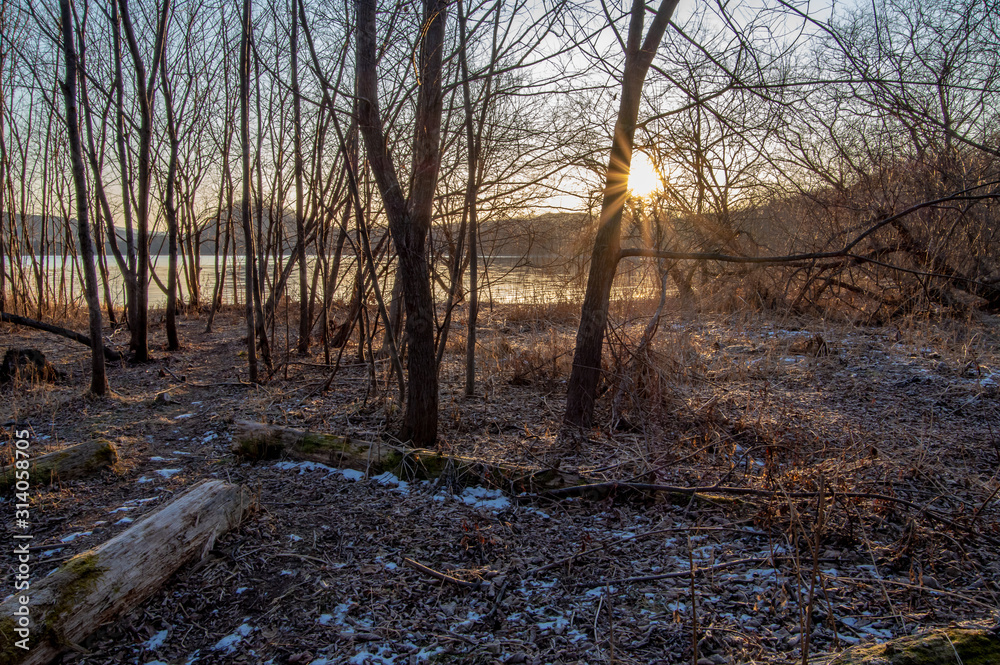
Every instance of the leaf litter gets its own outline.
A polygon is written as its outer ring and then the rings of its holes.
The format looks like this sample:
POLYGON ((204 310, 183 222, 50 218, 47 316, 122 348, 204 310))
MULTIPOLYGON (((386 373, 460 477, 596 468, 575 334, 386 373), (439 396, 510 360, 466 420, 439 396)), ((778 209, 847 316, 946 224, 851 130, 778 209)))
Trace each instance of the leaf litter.
MULTIPOLYGON (((159 506, 190 485, 210 476, 244 483, 256 493, 261 510, 240 528, 220 538, 205 558, 182 568, 161 591, 121 619, 96 631, 66 663, 408 663, 435 662, 578 663, 690 663, 696 646, 701 664, 800 662, 807 613, 812 655, 958 622, 996 623, 1000 589, 997 423, 995 332, 978 330, 979 346, 948 325, 903 331, 825 327, 821 331, 727 321, 679 322, 665 328, 649 353, 654 360, 619 407, 626 425, 592 430, 568 448, 557 437, 566 368, 554 361, 526 374, 536 328, 522 326, 512 338, 497 321, 484 329, 483 397, 461 400, 461 366, 452 358, 442 370, 442 449, 491 460, 580 470, 595 479, 665 485, 754 489, 758 495, 613 491, 598 501, 523 495, 505 488, 380 476, 290 460, 249 466, 229 455, 233 417, 370 438, 395 427, 387 384, 366 387, 364 366, 346 366, 330 394, 314 395, 310 386, 327 378, 304 367, 262 388, 220 386, 210 390, 158 377, 153 366, 113 370, 118 396, 101 404, 79 399, 82 352, 59 346, 54 354, 76 385, 34 388, 4 418, 30 420, 40 445, 53 447, 100 432, 122 448, 123 466, 97 481, 70 481, 38 493, 36 540, 52 566, 120 532, 159 506), (796 345, 821 333, 830 355, 811 356, 796 345), (152 398, 168 387, 179 403, 156 406, 152 398), (407 564, 407 559, 441 575, 437 578, 407 564)), ((196 320, 187 322, 188 347, 165 358, 198 382, 239 380, 234 364, 239 328, 236 318, 217 334, 198 337, 196 320)), ((571 342, 571 328, 544 332, 548 346, 571 342)), ((604 424, 618 416, 602 405, 604 424)), ((32 345, 59 344, 32 335, 32 345)))

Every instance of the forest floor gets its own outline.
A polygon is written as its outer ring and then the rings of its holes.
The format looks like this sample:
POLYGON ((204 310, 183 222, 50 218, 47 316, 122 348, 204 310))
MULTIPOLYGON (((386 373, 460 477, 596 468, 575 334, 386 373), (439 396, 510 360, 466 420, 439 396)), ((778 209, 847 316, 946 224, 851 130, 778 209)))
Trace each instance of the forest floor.
MULTIPOLYGON (((205 558, 182 568, 163 589, 120 620, 103 626, 62 662, 71 663, 618 663, 689 663, 714 664, 802 662, 802 649, 816 663, 848 646, 956 623, 994 625, 1000 608, 1000 348, 997 322, 927 321, 872 328, 757 314, 740 316, 667 314, 647 355, 631 356, 645 319, 622 310, 611 336, 609 367, 619 367, 600 401, 597 426, 568 443, 558 437, 575 326, 568 307, 507 307, 485 314, 479 348, 479 397, 465 398, 461 320, 453 330, 441 375, 440 448, 445 451, 533 466, 577 470, 591 477, 690 487, 753 488, 756 495, 708 491, 696 497, 614 494, 600 501, 513 496, 492 488, 424 483, 385 475, 373 478, 290 460, 246 464, 230 452, 234 419, 254 420, 372 440, 395 432, 400 409, 384 363, 376 363, 375 384, 350 344, 326 393, 319 390, 331 373, 320 347, 307 357, 285 354, 284 320, 279 321, 275 375, 263 386, 246 385, 245 331, 236 312, 223 312, 206 335, 204 315, 181 317, 181 351, 164 352, 162 322, 151 328, 154 363, 109 366, 112 397, 87 397, 88 349, 37 331, 3 327, 0 346, 42 349, 63 375, 55 384, 14 383, 0 392, 0 423, 32 428, 34 455, 99 436, 118 445, 121 463, 100 477, 33 489, 32 527, 39 578, 75 554, 108 540, 191 485, 210 477, 243 483, 255 493, 260 507, 240 528, 219 539, 205 558), (407 558, 462 580, 483 582, 475 589, 444 583, 404 564, 407 558)), ((118 329, 111 338, 124 349, 128 334, 118 329)), ((82 317, 67 325, 85 330, 82 317)))

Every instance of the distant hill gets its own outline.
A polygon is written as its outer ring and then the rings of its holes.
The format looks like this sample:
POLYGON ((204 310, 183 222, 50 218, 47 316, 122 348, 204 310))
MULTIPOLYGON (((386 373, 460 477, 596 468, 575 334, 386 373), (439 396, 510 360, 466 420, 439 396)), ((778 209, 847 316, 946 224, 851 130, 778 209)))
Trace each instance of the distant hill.
MULTIPOLYGON (((481 245, 486 253, 493 255, 524 257, 535 262, 571 257, 577 252, 588 227, 587 216, 577 213, 548 213, 541 216, 485 220, 480 226, 481 245)), ((56 255, 63 255, 67 241, 77 248, 76 219, 51 216, 27 215, 24 220, 33 253, 38 254, 44 251, 56 255)), ((211 220, 201 228, 200 249, 201 255, 213 255, 215 248, 216 221, 211 220)), ((284 240, 283 253, 291 252, 294 246, 295 223, 293 217, 286 215, 282 221, 284 240)), ((168 250, 168 238, 165 232, 150 233, 150 249, 152 254, 166 254, 168 250)), ((237 253, 243 253, 242 231, 238 216, 233 219, 237 253)), ((126 233, 124 228, 115 227, 120 249, 124 254, 126 233)), ((20 237, 25 236, 19 215, 14 220, 20 237)), ((105 237, 104 254, 113 254, 110 241, 105 237)), ((445 243, 443 232, 435 231, 435 242, 445 243)))

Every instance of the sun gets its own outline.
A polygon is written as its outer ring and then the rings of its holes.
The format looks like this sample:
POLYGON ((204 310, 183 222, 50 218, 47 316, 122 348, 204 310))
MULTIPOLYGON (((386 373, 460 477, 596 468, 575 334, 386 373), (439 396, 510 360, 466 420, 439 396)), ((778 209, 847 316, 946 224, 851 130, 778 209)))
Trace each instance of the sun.
POLYGON ((662 181, 661 177, 645 152, 637 151, 633 153, 631 164, 628 186, 632 196, 647 197, 662 188, 662 181))

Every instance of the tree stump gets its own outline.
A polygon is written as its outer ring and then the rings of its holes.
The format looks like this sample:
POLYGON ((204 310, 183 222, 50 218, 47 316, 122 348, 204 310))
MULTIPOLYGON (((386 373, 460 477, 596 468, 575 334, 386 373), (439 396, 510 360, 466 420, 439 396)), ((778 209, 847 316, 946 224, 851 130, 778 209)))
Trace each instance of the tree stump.
POLYGON ((0 367, 0 384, 11 382, 19 378, 33 383, 42 382, 54 382, 58 376, 58 372, 47 360, 44 353, 36 349, 21 349, 9 348, 5 354, 0 367))

